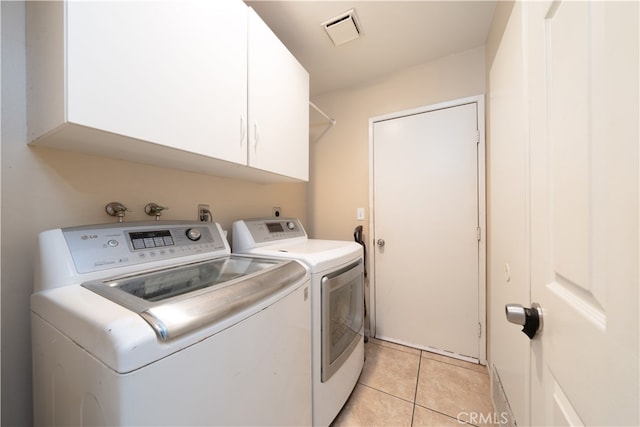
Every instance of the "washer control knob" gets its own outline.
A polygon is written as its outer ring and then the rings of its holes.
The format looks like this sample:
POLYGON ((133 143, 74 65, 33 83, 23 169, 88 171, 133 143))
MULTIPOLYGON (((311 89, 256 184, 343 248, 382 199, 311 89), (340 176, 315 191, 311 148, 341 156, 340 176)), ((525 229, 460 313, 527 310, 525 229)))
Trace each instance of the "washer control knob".
POLYGON ((291 221, 290 221, 286 223, 287 228, 290 230, 294 230, 295 228, 295 223, 291 221))
POLYGON ((188 239, 192 241, 196 241, 200 239, 201 237, 201 232, 197 229, 196 229, 191 228, 186 231, 186 235, 188 239))

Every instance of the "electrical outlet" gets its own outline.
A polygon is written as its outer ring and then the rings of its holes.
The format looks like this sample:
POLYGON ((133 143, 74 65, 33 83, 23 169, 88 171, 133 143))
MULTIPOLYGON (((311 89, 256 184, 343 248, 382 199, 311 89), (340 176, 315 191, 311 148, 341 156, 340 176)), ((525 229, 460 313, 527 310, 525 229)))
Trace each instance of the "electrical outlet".
POLYGON ((211 212, 208 204, 198 204, 197 209, 197 217, 198 221, 205 222, 213 222, 213 220, 211 212))
POLYGON ((279 207, 273 207, 272 209, 272 213, 273 217, 277 217, 276 218, 281 216, 281 208, 279 207))

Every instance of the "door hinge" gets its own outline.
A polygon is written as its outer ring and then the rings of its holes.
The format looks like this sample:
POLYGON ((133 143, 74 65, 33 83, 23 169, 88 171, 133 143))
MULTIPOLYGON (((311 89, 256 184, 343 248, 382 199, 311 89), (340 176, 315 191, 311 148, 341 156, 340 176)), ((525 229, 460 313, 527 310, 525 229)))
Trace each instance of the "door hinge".
POLYGON ((481 228, 479 227, 476 228, 477 236, 477 240, 480 241, 481 239, 481 228))
POLYGON ((479 321, 478 323, 478 338, 481 338, 482 336, 482 325, 479 321))
POLYGON ((479 144, 480 142, 480 132, 478 129, 476 132, 476 144, 479 144))

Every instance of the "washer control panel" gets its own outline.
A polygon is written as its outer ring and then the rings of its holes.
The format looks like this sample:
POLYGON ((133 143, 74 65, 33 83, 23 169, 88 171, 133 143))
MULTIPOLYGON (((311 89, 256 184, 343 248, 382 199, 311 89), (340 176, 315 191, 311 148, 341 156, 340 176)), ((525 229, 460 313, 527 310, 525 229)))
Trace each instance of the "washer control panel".
POLYGON ((93 226, 66 228, 61 230, 78 273, 85 273, 153 261, 176 258, 210 252, 214 255, 223 255, 229 252, 228 245, 222 236, 221 231, 216 224, 199 222, 165 223, 160 222, 124 225, 122 223, 93 226))

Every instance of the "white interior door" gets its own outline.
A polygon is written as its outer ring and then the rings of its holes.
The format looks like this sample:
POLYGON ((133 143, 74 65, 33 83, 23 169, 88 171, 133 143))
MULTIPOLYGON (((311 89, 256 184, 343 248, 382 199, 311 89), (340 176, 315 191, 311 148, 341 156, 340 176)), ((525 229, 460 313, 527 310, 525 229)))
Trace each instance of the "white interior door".
POLYGON ((480 305, 484 306, 479 277, 479 181, 478 177, 479 127, 479 112, 483 107, 480 98, 464 103, 441 105, 404 113, 391 117, 372 119, 373 223, 376 245, 373 256, 375 299, 374 308, 375 336, 397 342, 482 360, 480 305))
POLYGON ((638 272, 639 250, 638 182, 639 146, 639 63, 638 2, 527 2, 529 72, 531 168, 531 300, 541 304, 544 315, 543 330, 532 340, 532 425, 639 425, 639 279, 638 272))

